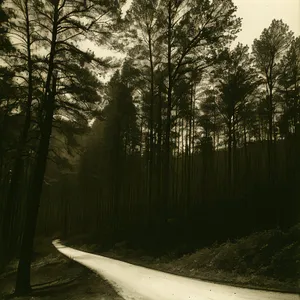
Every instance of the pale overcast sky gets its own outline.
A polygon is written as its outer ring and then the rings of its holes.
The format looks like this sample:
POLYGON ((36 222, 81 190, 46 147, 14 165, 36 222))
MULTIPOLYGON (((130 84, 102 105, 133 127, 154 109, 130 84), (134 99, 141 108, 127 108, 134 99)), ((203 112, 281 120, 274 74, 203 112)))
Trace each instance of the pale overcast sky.
POLYGON ((296 36, 300 36, 300 0, 233 0, 238 9, 237 12, 237 16, 242 18, 242 30, 238 36, 237 41, 242 43, 247 44, 251 47, 252 43, 254 39, 259 37, 264 28, 268 28, 273 19, 282 19, 284 23, 288 24, 290 28, 294 32, 296 36))

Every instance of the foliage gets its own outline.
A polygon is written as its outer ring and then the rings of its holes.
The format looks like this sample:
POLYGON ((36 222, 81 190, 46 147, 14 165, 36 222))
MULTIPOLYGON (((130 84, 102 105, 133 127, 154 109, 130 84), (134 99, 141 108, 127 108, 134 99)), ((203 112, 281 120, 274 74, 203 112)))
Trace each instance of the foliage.
POLYGON ((298 237, 293 236, 294 232, 299 232, 299 224, 285 232, 278 230, 269 230, 255 233, 232 242, 230 241, 218 245, 214 245, 208 248, 199 249, 195 253, 186 255, 174 261, 168 263, 168 265, 176 265, 178 269, 187 272, 192 269, 198 274, 202 272, 211 271, 215 272, 222 271, 250 277, 263 276, 281 281, 287 281, 291 280, 296 282, 299 275, 299 246, 298 237))

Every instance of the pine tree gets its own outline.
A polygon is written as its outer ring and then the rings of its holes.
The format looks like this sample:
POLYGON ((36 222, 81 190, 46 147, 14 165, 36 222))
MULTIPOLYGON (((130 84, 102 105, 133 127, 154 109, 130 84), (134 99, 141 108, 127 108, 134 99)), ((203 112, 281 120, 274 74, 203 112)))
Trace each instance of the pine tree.
POLYGON ((273 141, 275 140, 277 135, 276 133, 274 124, 275 120, 275 112, 277 104, 274 100, 279 78, 280 70, 279 68, 281 59, 287 50, 292 40, 293 34, 289 29, 289 27, 281 20, 273 20, 268 29, 264 29, 259 39, 255 39, 253 45, 253 53, 258 68, 265 81, 266 87, 266 99, 268 123, 268 155, 269 173, 270 181, 272 181, 272 177, 274 161, 273 141))
POLYGON ((86 98, 85 90, 79 80, 88 74, 87 67, 95 64, 99 66, 105 64, 105 60, 96 59, 91 53, 80 50, 78 43, 83 39, 94 39, 96 33, 103 32, 102 36, 106 37, 111 34, 108 27, 103 28, 102 21, 112 22, 111 16, 115 13, 117 8, 109 3, 96 1, 91 1, 87 3, 68 1, 57 1, 51 2, 35 1, 34 9, 36 20, 36 32, 39 43, 49 51, 45 59, 40 62, 41 67, 46 63, 46 68, 42 68, 45 80, 43 90, 38 109, 38 121, 40 129, 40 137, 37 149, 31 185, 27 198, 28 203, 21 248, 21 254, 17 273, 16 294, 26 294, 31 290, 30 283, 30 274, 31 256, 40 200, 47 161, 53 124, 53 118, 59 107, 59 100, 63 97, 68 107, 73 106, 73 113, 81 114, 75 106, 80 106, 88 100, 92 102, 100 99, 96 97, 86 98), (82 70, 80 66, 87 64, 82 70), (78 103, 72 106, 73 101, 78 103))

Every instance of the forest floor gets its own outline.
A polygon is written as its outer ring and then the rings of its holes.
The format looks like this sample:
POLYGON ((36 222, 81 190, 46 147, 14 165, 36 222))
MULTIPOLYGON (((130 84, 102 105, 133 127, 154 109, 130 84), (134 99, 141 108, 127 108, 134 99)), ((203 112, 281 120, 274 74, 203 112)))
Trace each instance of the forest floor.
POLYGON ((16 275, 16 270, 17 262, 12 263, 4 274, 0 274, 0 299, 41 300, 99 300, 122 300, 123 298, 118 295, 108 282, 104 280, 95 273, 81 265, 67 258, 58 252, 49 240, 38 241, 35 250, 35 259, 32 268, 31 279, 33 290, 31 294, 25 297, 13 297, 13 293, 16 275))
POLYGON ((278 230, 271 230, 255 233, 249 236, 239 239, 220 244, 215 244, 210 247, 200 249, 193 253, 185 255, 181 257, 175 257, 172 252, 160 257, 152 257, 140 249, 132 249, 128 247, 126 242, 116 244, 114 248, 109 251, 104 252, 100 251, 96 244, 92 244, 68 243, 77 249, 98 254, 149 268, 158 270, 178 275, 235 286, 249 288, 283 292, 300 293, 300 224, 285 232, 278 230))

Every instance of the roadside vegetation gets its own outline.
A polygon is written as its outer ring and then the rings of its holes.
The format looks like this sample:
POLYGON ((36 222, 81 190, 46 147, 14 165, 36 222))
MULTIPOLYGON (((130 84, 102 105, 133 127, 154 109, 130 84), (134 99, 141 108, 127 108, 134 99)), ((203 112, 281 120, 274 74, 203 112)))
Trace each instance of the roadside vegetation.
MULTIPOLYGON (((208 247, 201 248, 196 251, 179 256, 180 251, 172 251, 158 257, 152 256, 145 250, 131 248, 129 244, 125 241, 116 244, 111 250, 103 252, 101 247, 96 244, 79 244, 84 241, 83 236, 68 243, 82 250, 101 254, 109 257, 126 261, 135 264, 179 275, 244 287, 287 292, 300 292, 300 223, 286 231, 277 229, 262 231, 234 240, 221 243, 216 243, 208 247)), ((85 238, 85 242, 89 241, 85 238)))
POLYGON ((230 241, 220 244, 215 244, 210 247, 200 249, 194 253, 185 255, 178 259, 170 257, 170 260, 165 258, 162 262, 158 261, 154 262, 153 266, 165 271, 181 275, 194 277, 202 279, 217 281, 248 287, 287 291, 300 291, 300 226, 299 224, 286 232, 279 230, 272 230, 255 233, 249 236, 234 241, 230 241))

